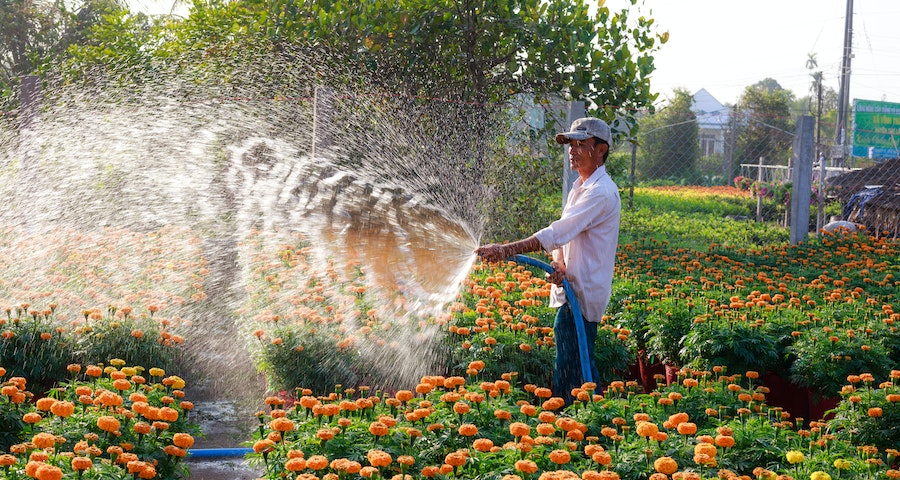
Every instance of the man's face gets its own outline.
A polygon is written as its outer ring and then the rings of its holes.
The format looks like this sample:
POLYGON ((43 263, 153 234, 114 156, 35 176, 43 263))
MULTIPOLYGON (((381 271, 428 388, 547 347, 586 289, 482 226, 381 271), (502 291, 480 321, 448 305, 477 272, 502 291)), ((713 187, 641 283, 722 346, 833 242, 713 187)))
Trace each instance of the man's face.
POLYGON ((595 138, 593 137, 583 140, 572 140, 568 143, 570 147, 569 152, 570 168, 579 173, 579 175, 586 178, 592 174, 603 162, 603 157, 607 146, 595 138))

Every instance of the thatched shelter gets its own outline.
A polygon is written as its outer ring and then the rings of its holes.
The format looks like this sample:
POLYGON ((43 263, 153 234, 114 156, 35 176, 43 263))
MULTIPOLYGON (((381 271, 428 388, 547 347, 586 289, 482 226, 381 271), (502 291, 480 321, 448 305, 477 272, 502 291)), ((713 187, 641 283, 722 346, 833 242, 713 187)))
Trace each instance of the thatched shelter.
POLYGON ((841 203, 850 209, 845 208, 845 219, 865 225, 867 229, 875 235, 896 237, 900 236, 900 158, 886 161, 873 166, 851 172, 829 179, 829 186, 841 203))

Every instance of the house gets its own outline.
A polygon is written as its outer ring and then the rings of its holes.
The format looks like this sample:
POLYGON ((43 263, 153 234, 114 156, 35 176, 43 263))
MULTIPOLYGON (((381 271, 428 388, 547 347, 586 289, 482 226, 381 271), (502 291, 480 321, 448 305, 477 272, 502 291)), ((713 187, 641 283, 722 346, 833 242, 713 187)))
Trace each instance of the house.
POLYGON ((692 96, 693 102, 692 110, 697 118, 699 131, 700 151, 702 156, 725 155, 725 135, 730 123, 730 108, 722 104, 704 89, 701 89, 692 96))

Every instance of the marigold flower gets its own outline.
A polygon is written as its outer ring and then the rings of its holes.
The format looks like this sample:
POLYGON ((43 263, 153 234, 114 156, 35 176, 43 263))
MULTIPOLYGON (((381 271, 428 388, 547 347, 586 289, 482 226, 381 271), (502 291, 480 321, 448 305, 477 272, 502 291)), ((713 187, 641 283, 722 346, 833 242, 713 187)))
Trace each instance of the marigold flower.
POLYGON ((52 434, 43 432, 37 434, 32 437, 32 443, 37 447, 41 449, 45 449, 54 447, 56 443, 56 436, 52 434))
POLYGON ((785 454, 788 462, 792 464, 802 463, 805 459, 805 455, 799 451, 793 450, 789 451, 785 454))
POLYGON ((58 467, 53 465, 47 464, 43 464, 38 467, 34 475, 37 480, 61 480, 63 475, 62 470, 58 467))
POLYGON ((57 400, 53 398, 48 397, 44 397, 39 399, 35 402, 35 406, 38 410, 45 411, 50 411, 52 406, 57 400))
POLYGON ((386 452, 382 450, 374 449, 367 452, 367 459, 372 467, 384 467, 390 465, 393 461, 391 455, 386 452))
POLYGON ((175 433, 173 437, 173 444, 181 448, 188 449, 192 447, 194 443, 194 437, 187 433, 175 433))
POLYGON ((683 422, 677 425, 677 430, 679 434, 686 435, 694 435, 697 431, 697 425, 692 422, 683 422))
POLYGON ((510 434, 515 437, 519 437, 529 435, 531 430, 529 425, 521 422, 512 422, 509 427, 510 434))
POLYGON ((463 436, 473 436, 477 434, 478 430, 477 426, 473 424, 468 423, 466 424, 462 424, 458 429, 458 433, 463 436))
POLYGON ((307 468, 307 461, 303 458, 291 458, 286 462, 285 466, 285 470, 292 472, 295 472, 303 470, 307 468))
POLYGON ((389 434, 389 427, 385 424, 380 421, 375 421, 369 424, 369 432, 376 436, 383 436, 389 434))
POLYGON ((571 459, 571 454, 566 450, 558 449, 550 452, 549 459, 553 462, 560 465, 568 463, 571 459))
POLYGON ((320 470, 326 468, 329 464, 328 458, 322 455, 312 455, 306 460, 306 464, 307 468, 314 470, 320 470))
POLYGON ((733 447, 736 443, 734 437, 727 435, 718 435, 715 439, 715 445, 724 448, 729 448, 733 447))
POLYGON ((91 458, 78 456, 72 458, 71 462, 71 466, 73 470, 78 471, 84 471, 92 468, 93 464, 91 458))
POLYGON ((654 461, 654 467, 657 472, 662 473, 668 475, 672 474, 678 470, 678 466, 676 461, 671 457, 666 456, 658 458, 654 461))
POLYGON ((271 429, 280 432, 285 432, 294 430, 295 425, 293 421, 285 417, 280 417, 272 420, 269 425, 271 429))
POLYGON ((23 421, 28 424, 34 424, 39 422, 42 420, 42 416, 36 412, 28 412, 23 415, 23 421))
POLYGON ((717 453, 717 449, 715 445, 708 443, 702 442, 695 445, 694 451, 695 455, 700 454, 708 455, 710 457, 715 457, 717 453))
POLYGON ((514 467, 516 470, 526 474, 531 474, 536 472, 538 468, 536 463, 530 460, 524 459, 515 462, 514 467))
POLYGON ((121 424, 117 418, 107 415, 105 415, 97 419, 97 427, 98 427, 105 432, 114 432, 118 430, 121 424))
POLYGON ((476 451, 483 452, 488 452, 492 449, 494 445, 492 440, 485 438, 476 439, 473 443, 473 447, 476 451))
POLYGON ((636 430, 638 434, 643 437, 655 437, 659 431, 658 426, 654 423, 647 421, 641 421, 637 424, 637 428, 636 430))
POLYGON ((254 452, 258 454, 271 451, 275 445, 271 440, 265 439, 254 442, 253 448, 254 452))

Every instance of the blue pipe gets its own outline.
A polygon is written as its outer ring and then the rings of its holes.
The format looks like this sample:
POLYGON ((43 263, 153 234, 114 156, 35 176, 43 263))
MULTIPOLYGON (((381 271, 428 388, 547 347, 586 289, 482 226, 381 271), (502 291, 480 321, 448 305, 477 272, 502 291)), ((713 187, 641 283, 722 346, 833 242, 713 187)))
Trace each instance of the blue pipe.
POLYGON ((232 457, 241 457, 253 451, 251 448, 208 448, 206 449, 188 449, 188 456, 191 458, 209 458, 232 457))
MULTIPOLYGON (((576 329, 579 352, 579 356, 583 382, 593 382, 590 359, 588 353, 588 348, 586 336, 584 329, 583 319, 577 299, 567 280, 563 278, 563 287, 569 304, 573 314, 576 329)), ((537 267, 548 273, 553 273, 554 269, 549 264, 527 256, 517 254, 509 258, 518 263, 537 267)))

